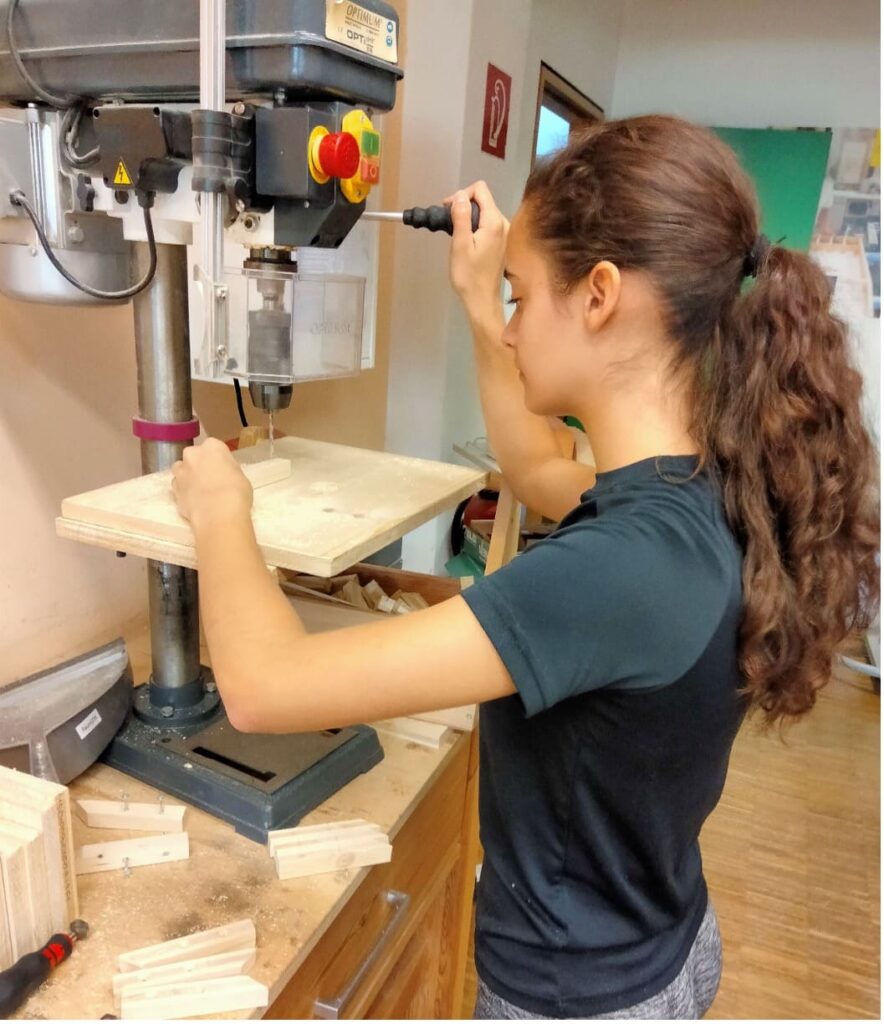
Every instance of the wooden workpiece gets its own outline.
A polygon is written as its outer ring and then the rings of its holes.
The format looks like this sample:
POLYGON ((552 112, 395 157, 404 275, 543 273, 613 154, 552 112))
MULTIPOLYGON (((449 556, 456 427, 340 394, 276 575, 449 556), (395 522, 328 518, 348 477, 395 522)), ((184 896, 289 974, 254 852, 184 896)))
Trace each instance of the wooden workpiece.
MULTIPOLYGON (((267 564, 322 576, 333 576, 448 509, 483 486, 487 474, 476 469, 286 436, 275 441, 275 453, 292 464, 289 477, 256 489, 252 515, 256 536, 267 564)), ((65 499, 57 526, 58 535, 128 553, 190 567, 197 566, 191 526, 178 513, 172 496, 170 471, 162 471, 65 499)), ((243 466, 268 460, 269 445, 262 444, 234 453, 243 466)))
POLYGON ((339 871, 346 868, 355 868, 387 863, 392 859, 392 847, 387 836, 380 827, 372 823, 357 819, 350 821, 271 831, 268 835, 267 847, 274 861, 278 875, 282 879, 294 878, 339 871))
POLYGON ((119 870, 128 870, 149 865, 169 863, 189 858, 189 841, 186 831, 164 834, 83 845, 76 850, 76 870, 78 875, 119 870))
POLYGON ((75 810, 85 823, 92 828, 112 828, 165 833, 183 831, 185 807, 181 805, 171 805, 164 800, 151 804, 146 803, 132 804, 127 800, 108 801, 80 800, 75 802, 75 810))
POLYGON ((267 987, 247 976, 214 979, 209 981, 191 981, 169 986, 160 993, 122 995, 120 1015, 122 1019, 145 1019, 154 1020, 187 1018, 209 1015, 214 1016, 225 1011, 261 1009, 268 1005, 269 991, 267 987))
POLYGON ((0 970, 4 970, 20 957, 37 949, 55 932, 66 930, 77 915, 77 896, 70 819, 69 796, 65 787, 4 767, 0 767, 0 970))
POLYGON ((159 966, 118 972, 112 979, 112 987, 115 1000, 119 1001, 123 993, 131 994, 159 984, 167 983, 171 977, 174 981, 195 980, 206 980, 238 974, 248 973, 256 961, 255 942, 250 948, 236 949, 177 962, 173 965, 163 964, 159 966))

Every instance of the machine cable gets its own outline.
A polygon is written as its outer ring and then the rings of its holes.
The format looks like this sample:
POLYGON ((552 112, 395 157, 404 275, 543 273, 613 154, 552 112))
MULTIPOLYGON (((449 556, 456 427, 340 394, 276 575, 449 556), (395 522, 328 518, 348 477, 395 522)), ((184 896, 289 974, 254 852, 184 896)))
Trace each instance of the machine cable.
POLYGON ((150 208, 153 203, 153 193, 138 193, 138 200, 143 209, 144 221, 149 249, 149 266, 144 276, 140 281, 126 289, 114 292, 100 290, 79 281, 64 267, 54 252, 36 213, 26 196, 20 189, 13 189, 9 195, 9 200, 14 205, 20 206, 28 216, 47 257, 58 272, 72 285, 86 294, 105 301, 116 301, 131 298, 146 288, 152 282, 157 266, 157 250, 150 208))
POLYGON ((83 169, 95 163, 100 155, 98 146, 84 154, 78 154, 75 149, 79 133, 80 125, 88 104, 83 99, 72 95, 63 96, 49 91, 38 83, 27 70, 21 57, 14 35, 13 22, 20 0, 9 0, 6 19, 6 38, 8 51, 15 68, 25 85, 41 100, 54 108, 65 111, 61 126, 62 148, 65 156, 71 166, 78 169, 83 169))
POLYGON ((239 378, 235 377, 233 379, 237 408, 242 427, 248 427, 249 425, 244 409, 241 386, 239 378))

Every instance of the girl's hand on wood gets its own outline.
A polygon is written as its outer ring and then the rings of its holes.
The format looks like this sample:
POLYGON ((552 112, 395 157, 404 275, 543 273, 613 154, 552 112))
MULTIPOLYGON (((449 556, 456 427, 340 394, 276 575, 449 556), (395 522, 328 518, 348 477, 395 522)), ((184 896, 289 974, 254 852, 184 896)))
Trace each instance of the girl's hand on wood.
POLYGON ((488 187, 482 180, 450 197, 454 230, 450 258, 450 277, 452 285, 464 304, 468 317, 474 327, 502 317, 501 288, 509 223, 498 208, 488 187), (480 208, 479 228, 472 232, 470 200, 475 200, 480 208))
POLYGON ((182 459, 172 466, 172 492, 181 515, 190 522, 195 531, 207 523, 217 521, 249 520, 253 493, 251 484, 225 444, 217 439, 209 438, 200 445, 185 448, 182 459))

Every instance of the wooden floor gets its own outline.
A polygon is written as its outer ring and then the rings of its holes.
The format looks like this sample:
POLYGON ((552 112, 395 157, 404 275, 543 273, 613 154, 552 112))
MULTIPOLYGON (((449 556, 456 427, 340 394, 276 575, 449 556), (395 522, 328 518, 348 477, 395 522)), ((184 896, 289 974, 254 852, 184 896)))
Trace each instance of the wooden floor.
MULTIPOLYGON (((701 836, 705 871, 723 935, 724 967, 721 987, 708 1019, 880 1018, 880 761, 879 698, 872 693, 870 679, 840 667, 834 681, 822 692, 813 713, 781 739, 775 734, 761 736, 752 724, 745 725, 735 744, 725 791, 701 836)), ((477 979, 470 959, 463 1017, 471 1017, 477 979)), ((861 644, 853 644, 845 652, 864 661, 861 644)))

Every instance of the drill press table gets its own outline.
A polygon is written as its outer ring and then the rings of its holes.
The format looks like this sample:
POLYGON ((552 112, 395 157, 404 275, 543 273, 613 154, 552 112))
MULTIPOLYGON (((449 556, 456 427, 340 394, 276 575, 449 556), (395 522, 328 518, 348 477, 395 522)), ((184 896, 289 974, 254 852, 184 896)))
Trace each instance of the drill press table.
MULTIPOLYGON (((291 459, 293 473, 286 479, 255 490, 253 521, 258 542, 269 565, 322 576, 334 576, 478 491, 484 484, 486 473, 476 469, 287 436, 275 441, 275 457, 291 459)), ((59 536, 190 568, 196 568, 194 541, 189 525, 178 515, 170 489, 170 472, 162 471, 66 499, 56 523, 59 536)), ((234 453, 241 463, 254 463, 270 457, 267 443, 234 453)))

